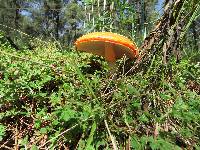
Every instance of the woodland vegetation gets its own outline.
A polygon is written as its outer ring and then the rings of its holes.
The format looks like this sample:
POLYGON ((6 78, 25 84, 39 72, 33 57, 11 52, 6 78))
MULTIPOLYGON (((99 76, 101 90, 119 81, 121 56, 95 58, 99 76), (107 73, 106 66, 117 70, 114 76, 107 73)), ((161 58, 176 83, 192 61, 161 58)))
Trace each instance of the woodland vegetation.
POLYGON ((194 0, 85 0, 0 0, 0 149, 30 149, 34 150, 41 149, 91 150, 95 149, 148 150, 193 149, 200 150, 200 16, 200 0, 194 0), (136 43, 140 50, 140 56, 133 61, 128 60, 124 58, 117 61, 118 69, 114 75, 109 75, 109 67, 105 60, 101 57, 90 54, 77 52, 74 47, 74 41, 79 37, 87 33, 97 31, 108 31, 118 33, 127 37, 136 43), (158 7, 162 2, 162 7, 158 7))

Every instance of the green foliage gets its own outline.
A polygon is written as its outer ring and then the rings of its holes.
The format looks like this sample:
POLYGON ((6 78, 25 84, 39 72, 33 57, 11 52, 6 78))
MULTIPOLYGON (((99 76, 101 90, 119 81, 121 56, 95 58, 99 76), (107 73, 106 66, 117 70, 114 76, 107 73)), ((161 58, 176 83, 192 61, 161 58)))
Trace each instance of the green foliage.
POLYGON ((71 149, 93 149, 104 148, 109 149, 112 142, 107 132, 104 123, 104 119, 108 120, 108 125, 110 130, 117 142, 117 147, 125 147, 128 138, 130 138, 130 145, 132 149, 179 149, 182 147, 194 147, 198 148, 200 146, 199 139, 200 102, 199 89, 194 86, 199 86, 199 66, 197 62, 191 61, 193 57, 183 59, 178 65, 173 58, 167 66, 162 65, 162 61, 159 56, 154 56, 150 66, 146 72, 138 72, 137 74, 126 76, 119 74, 118 80, 110 80, 106 73, 107 64, 99 58, 83 53, 79 54, 73 51, 63 52, 56 48, 56 44, 52 43, 42 45, 38 45, 34 51, 15 51, 7 44, 1 43, 0 52, 0 98, 1 107, 0 120, 1 118, 0 133, 1 141, 7 140, 10 134, 14 136, 17 128, 20 134, 18 141, 19 145, 23 148, 41 149, 42 147, 55 148, 67 147, 71 149), (88 70, 93 69, 90 63, 91 59, 97 62, 102 66, 101 71, 87 72, 88 70), (12 126, 15 129, 10 132, 12 126))
MULTIPOLYGON (((120 70, 124 60, 118 61, 119 71, 115 77, 109 76, 107 63, 101 58, 83 53, 78 53, 73 49, 68 48, 63 49, 58 42, 41 41, 40 38, 33 38, 19 31, 13 23, 10 28, 3 29, 4 34, 0 33, 0 148, 4 148, 39 149, 113 149, 113 138, 116 145, 119 149, 129 148, 134 149, 200 149, 200 126, 200 81, 199 50, 184 46, 182 60, 178 63, 171 56, 168 63, 164 66, 161 55, 154 55, 149 65, 134 73, 126 74, 127 70, 120 70), (12 36, 6 34, 10 31, 15 32, 12 36), (20 40, 23 34, 25 40, 20 40), (20 46, 17 52, 15 46, 20 46), (7 39, 11 36, 11 42, 7 39), (104 120, 107 120, 107 128, 104 120), (27 40, 28 44, 23 43, 27 40)), ((156 11, 151 11, 156 1, 97 1, 86 1, 86 12, 82 1, 57 1, 45 1, 46 3, 30 1, 25 4, 20 2, 20 6, 36 7, 39 9, 28 9, 30 16, 21 16, 17 20, 23 30, 29 31, 31 35, 48 39, 52 36, 58 41, 61 37, 64 43, 72 44, 73 40, 84 32, 99 31, 114 31, 135 39, 139 44, 153 26, 153 22, 157 19, 156 11), (82 23, 85 23, 85 28, 81 31, 82 23), (104 4, 106 2, 106 6, 103 10, 104 4), (147 26, 144 21, 149 22, 147 26)), ((185 2, 181 11, 191 10, 193 4, 185 2)), ((0 3, 5 8, 11 1, 0 3)), ((1 9, 0 15, 5 16, 6 12, 1 9)), ((194 37, 190 37, 188 41, 192 41, 194 37)), ((6 21, 6 26, 12 21, 6 21)), ((14 16, 11 12, 7 16, 14 16)), ((194 11, 195 17, 198 13, 194 11)), ((190 19, 188 26, 192 23, 190 19)))
POLYGON ((5 133, 6 129, 4 125, 0 124, 0 141, 2 141, 4 136, 5 136, 5 133))

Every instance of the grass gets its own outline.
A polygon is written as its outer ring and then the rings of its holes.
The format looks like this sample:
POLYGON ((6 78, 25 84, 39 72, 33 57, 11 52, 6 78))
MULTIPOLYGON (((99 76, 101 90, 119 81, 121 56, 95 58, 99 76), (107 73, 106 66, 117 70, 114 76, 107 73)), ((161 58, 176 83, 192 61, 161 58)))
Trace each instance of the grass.
POLYGON ((32 51, 26 50, 16 51, 5 43, 0 43, 0 135, 0 148, 37 149, 126 149, 179 149, 183 148, 190 149, 200 149, 200 144, 199 127, 200 121, 200 100, 199 92, 200 74, 198 62, 194 61, 191 57, 183 58, 178 65, 173 58, 167 66, 162 65, 162 60, 158 55, 154 57, 147 72, 139 72, 134 74, 126 75, 118 73, 115 80, 108 76, 108 67, 105 61, 101 58, 85 53, 78 53, 71 49, 61 50, 53 43, 37 44, 36 48, 32 51))

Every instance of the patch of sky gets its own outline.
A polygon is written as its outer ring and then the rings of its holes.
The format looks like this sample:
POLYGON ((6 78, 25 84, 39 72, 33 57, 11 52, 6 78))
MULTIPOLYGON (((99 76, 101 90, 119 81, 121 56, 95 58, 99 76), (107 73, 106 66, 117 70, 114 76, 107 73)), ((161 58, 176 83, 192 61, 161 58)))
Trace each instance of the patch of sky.
POLYGON ((31 16, 32 12, 31 11, 35 10, 39 10, 40 6, 40 2, 31 2, 27 3, 26 9, 22 9, 20 12, 22 15, 27 16, 31 16))
POLYGON ((31 16, 32 13, 27 10, 21 10, 20 14, 21 12, 21 15, 26 16, 31 16))
POLYGON ((156 12, 157 10, 159 14, 162 15, 163 11, 163 6, 164 0, 158 0, 156 6, 155 5, 156 12))

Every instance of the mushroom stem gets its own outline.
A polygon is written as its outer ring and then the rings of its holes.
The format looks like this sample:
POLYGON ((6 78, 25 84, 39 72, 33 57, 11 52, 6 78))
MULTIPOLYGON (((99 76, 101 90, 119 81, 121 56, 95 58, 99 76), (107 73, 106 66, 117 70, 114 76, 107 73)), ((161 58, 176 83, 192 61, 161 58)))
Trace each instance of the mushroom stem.
POLYGON ((105 59, 110 62, 115 62, 116 61, 115 54, 114 50, 113 45, 112 43, 106 42, 105 45, 105 59))
POLYGON ((105 58, 108 62, 109 67, 111 75, 112 74, 116 71, 116 61, 115 52, 113 46, 113 44, 108 42, 107 42, 105 44, 105 58))

